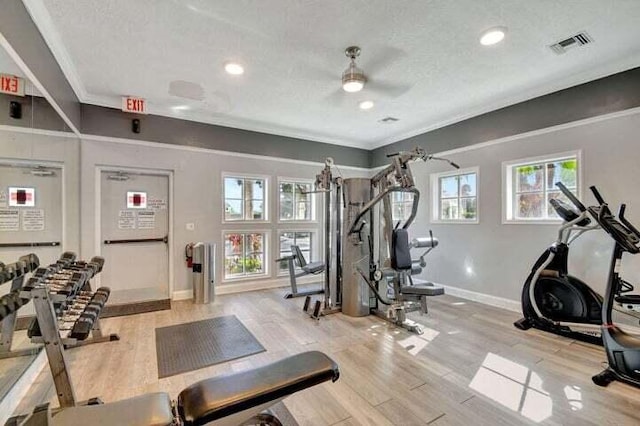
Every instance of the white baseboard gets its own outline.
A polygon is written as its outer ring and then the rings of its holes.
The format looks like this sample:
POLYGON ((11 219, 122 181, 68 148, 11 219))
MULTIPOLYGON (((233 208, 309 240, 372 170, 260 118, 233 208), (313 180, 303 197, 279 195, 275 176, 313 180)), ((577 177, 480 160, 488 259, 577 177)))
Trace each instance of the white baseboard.
POLYGON ((43 348, 30 365, 0 402, 0 425, 6 424, 7 419, 11 417, 22 399, 30 389, 35 380, 47 363, 47 358, 45 350, 43 348))
POLYGON ((193 297, 193 290, 191 289, 187 289, 189 290, 184 290, 174 291, 171 299, 175 301, 192 299, 193 297))
MULTIPOLYGON (((276 279, 249 281, 241 281, 233 283, 226 283, 217 285, 215 289, 215 294, 218 295, 231 294, 235 293, 289 287, 290 282, 288 277, 280 277, 276 279)), ((175 301, 182 300, 188 300, 193 298, 193 292, 192 289, 174 291, 171 299, 175 301)), ((302 285, 314 283, 323 282, 323 275, 312 275, 307 277, 302 277, 297 279, 297 284, 302 285)))
POLYGON ((447 285, 438 284, 444 286, 446 294, 485 304, 501 308, 515 312, 521 312, 522 310, 520 302, 504 298, 481 293, 447 285))

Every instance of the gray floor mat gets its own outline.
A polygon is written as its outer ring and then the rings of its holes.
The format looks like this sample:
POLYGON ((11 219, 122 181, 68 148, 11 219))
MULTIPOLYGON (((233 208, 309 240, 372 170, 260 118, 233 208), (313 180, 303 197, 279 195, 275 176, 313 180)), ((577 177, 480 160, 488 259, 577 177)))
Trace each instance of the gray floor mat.
POLYGON ((156 345, 158 369, 158 377, 162 378, 202 368, 265 351, 266 350, 238 319, 236 316, 232 315, 160 328, 156 328, 156 345))

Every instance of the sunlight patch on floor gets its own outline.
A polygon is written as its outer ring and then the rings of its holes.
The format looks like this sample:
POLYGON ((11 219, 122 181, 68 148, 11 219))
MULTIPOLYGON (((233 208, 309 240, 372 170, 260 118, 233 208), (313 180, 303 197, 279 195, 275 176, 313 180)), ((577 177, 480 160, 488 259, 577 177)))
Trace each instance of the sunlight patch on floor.
POLYGON ((553 411, 553 402, 549 393, 543 389, 543 382, 539 375, 527 367, 492 353, 488 353, 479 369, 469 385, 472 389, 535 422, 541 422, 550 417, 553 411))
POLYGON ((574 386, 567 385, 564 389, 564 392, 572 411, 577 411, 583 408, 582 398, 582 394, 579 386, 572 385, 574 386))
POLYGON ((396 341, 400 346, 407 350, 408 353, 414 356, 418 355, 424 348, 440 334, 440 332, 431 328, 423 326, 423 335, 411 335, 404 339, 396 341))

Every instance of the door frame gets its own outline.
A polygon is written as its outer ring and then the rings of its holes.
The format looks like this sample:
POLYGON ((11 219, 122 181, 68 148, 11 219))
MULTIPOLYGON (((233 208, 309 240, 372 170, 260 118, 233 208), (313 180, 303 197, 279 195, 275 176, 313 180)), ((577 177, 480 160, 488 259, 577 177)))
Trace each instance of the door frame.
MULTIPOLYGON (((123 166, 98 165, 95 167, 94 210, 95 210, 94 217, 95 222, 94 227, 95 231, 94 236, 94 251, 96 256, 100 256, 102 246, 101 231, 101 176, 103 172, 125 172, 150 175, 164 176, 168 177, 168 201, 169 205, 168 210, 168 242, 167 242, 169 258, 168 272, 169 278, 169 299, 174 300, 174 202, 174 170, 145 168, 138 168, 123 166)), ((100 286, 100 275, 98 273, 96 286, 100 286)))
POLYGON ((61 174, 61 190, 62 204, 61 219, 62 217, 61 242, 60 247, 61 253, 67 251, 67 203, 65 166, 64 162, 50 161, 43 161, 31 159, 14 159, 4 157, 6 158, 0 158, 0 166, 4 166, 33 167, 40 166, 59 169, 61 174))

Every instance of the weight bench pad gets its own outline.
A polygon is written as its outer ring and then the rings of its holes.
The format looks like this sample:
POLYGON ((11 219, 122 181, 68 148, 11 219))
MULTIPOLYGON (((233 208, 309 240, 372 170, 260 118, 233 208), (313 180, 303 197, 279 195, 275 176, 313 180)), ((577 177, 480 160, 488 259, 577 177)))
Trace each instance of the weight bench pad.
POLYGON ((246 410, 252 407, 264 404, 284 397, 301 390, 329 380, 336 381, 339 376, 338 366, 333 360, 323 353, 316 351, 310 351, 283 359, 277 362, 251 370, 216 377, 198 382, 190 386, 181 392, 178 397, 178 412, 187 425, 202 425, 220 418, 246 410))
POLYGON ((440 286, 430 285, 422 285, 419 284, 411 286, 406 286, 401 288, 401 293, 409 295, 434 296, 443 295, 445 293, 444 288, 440 286))
POLYGON ((307 264, 301 269, 304 271, 311 274, 316 274, 324 271, 325 267, 324 263, 322 262, 312 262, 307 264))
POLYGON ((168 426, 174 424, 170 398, 167 393, 152 393, 106 404, 78 406, 67 408, 53 416, 52 426, 85 426, 89 424, 93 426, 137 426, 141 425, 150 426, 168 426))

